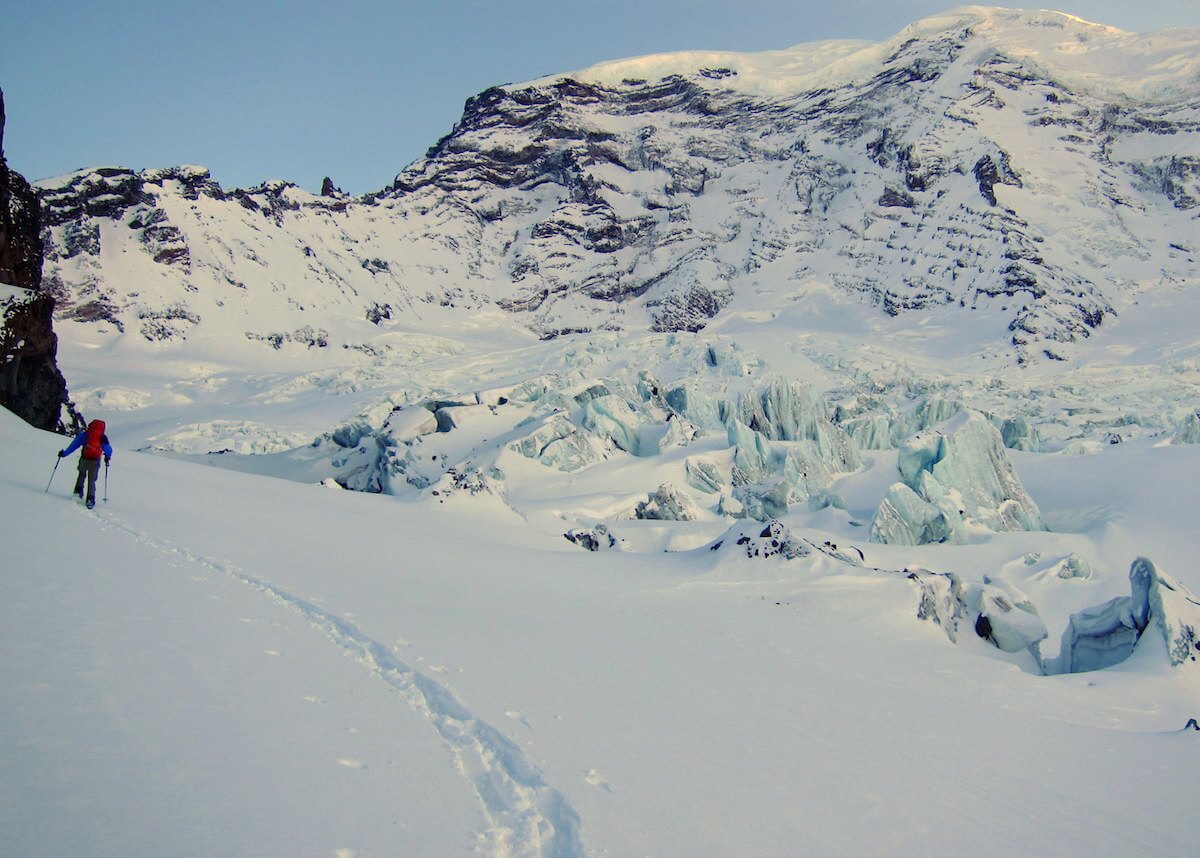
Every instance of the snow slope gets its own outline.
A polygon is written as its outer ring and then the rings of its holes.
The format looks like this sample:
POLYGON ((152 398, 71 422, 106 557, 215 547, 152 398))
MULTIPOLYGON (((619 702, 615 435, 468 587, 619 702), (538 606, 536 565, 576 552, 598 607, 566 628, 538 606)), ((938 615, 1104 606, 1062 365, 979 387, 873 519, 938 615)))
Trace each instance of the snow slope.
POLYGON ((44 492, 61 441, 0 414, 0 505, 6 570, 0 574, 0 842, 14 854, 514 855, 1189 854, 1196 850, 1191 790, 1200 720, 1200 576, 1195 572, 1200 383, 1195 232, 1198 166, 1195 33, 1134 36, 1059 14, 969 7, 919 23, 882 44, 828 43, 764 55, 686 54, 626 61, 480 94, 451 133, 379 195, 312 195, 281 182, 226 192, 197 166, 139 172, 105 167, 42 183, 62 367, 83 413, 106 418, 116 450, 108 500, 90 514, 69 500, 71 462, 44 492))
MULTIPOLYGON (((935 624, 915 618, 919 591, 907 577, 846 565, 829 557, 750 559, 736 551, 590 553, 523 523, 488 495, 379 497, 230 472, 118 449, 106 502, 90 514, 70 501, 65 472, 44 492, 59 440, 0 414, 0 507, 6 527, 0 710, 0 829, 12 854, 512 855, 949 854, 1187 854, 1195 845, 1190 784, 1200 746, 1184 722, 1200 715, 1198 672, 1168 667, 1161 642, 1148 635, 1127 664, 1091 674, 1042 677, 969 634, 955 647, 935 624)), ((914 565, 1014 578, 1033 549, 1047 562, 1072 550, 1091 557, 1095 577, 1044 588, 1089 603, 1120 591, 1134 554, 1148 554, 1195 592, 1193 536, 1199 447, 1125 444, 1089 457, 1017 457, 1022 479, 1059 532, 998 535, 984 545, 907 548, 858 544, 874 566, 914 565)), ((842 485, 850 506, 879 490, 871 468, 842 485)), ((794 531, 819 544, 824 532, 805 526, 794 531)))

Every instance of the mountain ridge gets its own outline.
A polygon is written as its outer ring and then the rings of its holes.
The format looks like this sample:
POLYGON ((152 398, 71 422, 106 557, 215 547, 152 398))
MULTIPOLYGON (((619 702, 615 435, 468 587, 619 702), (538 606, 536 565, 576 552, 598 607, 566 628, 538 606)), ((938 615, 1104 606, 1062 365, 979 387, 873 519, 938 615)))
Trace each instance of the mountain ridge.
MULTIPOLYGON (((121 319, 121 329, 143 328, 162 341, 185 335, 212 314, 193 291, 269 289, 288 298, 274 302, 278 317, 292 305, 322 305, 326 293, 355 294, 363 319, 434 305, 471 310, 498 308, 541 338, 601 330, 697 331, 752 292, 784 294, 806 284, 831 283, 892 315, 951 303, 997 316, 1018 362, 1071 358, 1074 348, 1153 281, 1189 282, 1199 271, 1189 232, 1200 196, 1200 98, 1166 103, 1111 101, 1039 75, 1027 58, 1011 59, 975 30, 1052 32, 1113 42, 1176 46, 1176 73, 1187 75, 1200 53, 1190 35, 1135 37, 1055 13, 1018 14, 970 7, 919 23, 856 56, 855 69, 872 71, 864 81, 763 99, 736 90, 734 69, 711 69, 607 86, 563 76, 491 89, 471 99, 454 129, 382 191, 358 197, 310 194, 283 182, 224 192, 201 168, 85 171, 38 184, 50 227, 48 277, 69 318, 121 319), (162 266, 126 271, 97 249, 102 231, 162 266), (132 299, 112 283, 172 271, 160 300, 132 299), (148 313, 166 325, 137 325, 148 313)), ((310 318, 280 330, 248 329, 245 335, 273 340, 314 324, 310 318)))

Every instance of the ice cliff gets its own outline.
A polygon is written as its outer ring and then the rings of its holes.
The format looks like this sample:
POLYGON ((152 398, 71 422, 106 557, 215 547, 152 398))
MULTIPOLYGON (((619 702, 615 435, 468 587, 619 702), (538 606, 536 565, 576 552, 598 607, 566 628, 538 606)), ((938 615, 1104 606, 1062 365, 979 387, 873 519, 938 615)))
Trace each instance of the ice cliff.
POLYGON ((1021 484, 1006 453, 1001 434, 981 413, 966 409, 933 430, 918 433, 900 445, 898 460, 900 481, 890 488, 871 525, 872 542, 913 545, 941 542, 958 544, 966 542, 972 529, 999 532, 1044 529, 1038 507, 1021 484))
POLYGON ((1195 665, 1200 657, 1200 602, 1176 581, 1163 573, 1149 560, 1143 557, 1133 562, 1129 575, 1131 593, 1072 615, 1063 637, 1060 655, 1046 664, 1047 673, 1069 673, 1102 669, 1122 662, 1132 654, 1135 648, 1150 640, 1161 641, 1171 666, 1195 665))

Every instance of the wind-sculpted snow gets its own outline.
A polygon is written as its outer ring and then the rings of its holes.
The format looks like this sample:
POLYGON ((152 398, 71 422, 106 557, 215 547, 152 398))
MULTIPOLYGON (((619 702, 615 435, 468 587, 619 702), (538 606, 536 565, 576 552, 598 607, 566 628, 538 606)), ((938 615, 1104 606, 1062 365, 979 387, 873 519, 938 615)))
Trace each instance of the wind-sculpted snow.
POLYGON ((1043 529, 1039 508, 1022 486, 1008 458, 999 432, 979 412, 965 411, 933 430, 916 434, 900 447, 898 464, 901 482, 892 487, 877 513, 871 532, 873 542, 916 545, 934 542, 965 543, 970 530, 980 528, 998 532, 1043 529))

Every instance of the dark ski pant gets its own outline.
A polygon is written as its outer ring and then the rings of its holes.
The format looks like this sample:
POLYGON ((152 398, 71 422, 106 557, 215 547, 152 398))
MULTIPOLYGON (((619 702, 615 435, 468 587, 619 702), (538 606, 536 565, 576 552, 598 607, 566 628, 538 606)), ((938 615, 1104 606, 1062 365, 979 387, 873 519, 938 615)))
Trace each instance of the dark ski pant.
POLYGON ((86 500, 91 503, 95 503, 96 487, 100 465, 100 459, 88 459, 80 456, 78 464, 78 475, 75 486, 74 493, 78 496, 83 497, 85 479, 87 484, 87 491, 86 500))

